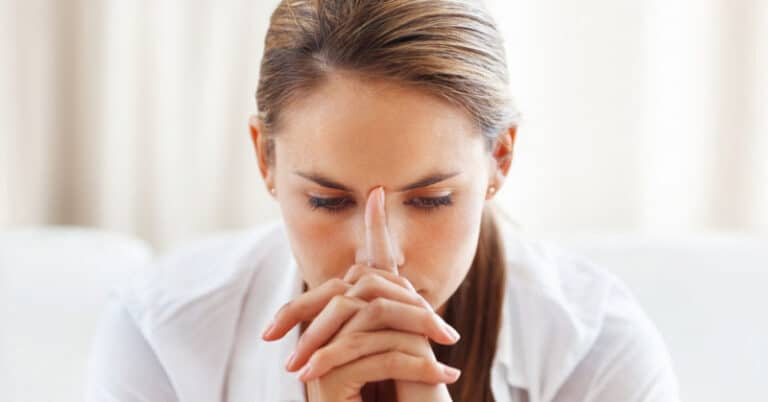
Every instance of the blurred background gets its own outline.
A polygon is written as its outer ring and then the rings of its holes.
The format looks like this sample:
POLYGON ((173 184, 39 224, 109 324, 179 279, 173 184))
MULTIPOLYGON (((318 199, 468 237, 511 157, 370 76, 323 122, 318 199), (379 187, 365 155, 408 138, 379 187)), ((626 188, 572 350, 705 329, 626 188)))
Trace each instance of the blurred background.
MULTIPOLYGON (((554 237, 624 279, 664 335, 680 377, 684 401, 763 401, 768 393, 768 313, 768 13, 767 0, 486 0, 505 38, 513 94, 523 116, 510 178, 495 201, 530 236, 554 237)), ((127 273, 180 243, 217 232, 244 230, 280 217, 278 206, 267 196, 259 174, 247 126, 248 117, 257 110, 254 99, 265 31, 276 0, 0 0, 0 401, 81 400, 90 343, 110 288, 127 273)))
MULTIPOLYGON (((768 2, 761 0, 536 0, 486 0, 506 38, 513 94, 523 115, 510 181, 499 195, 499 203, 524 230, 532 232, 616 232, 645 233, 768 232, 768 2)), ((247 128, 247 117, 256 110, 254 97, 265 31, 276 0, 179 1, 4 0, 0 13, 0 223, 10 226, 50 224, 81 225, 108 229, 139 236, 161 250, 186 239, 214 230, 244 227, 276 218, 280 211, 263 190, 247 128)))

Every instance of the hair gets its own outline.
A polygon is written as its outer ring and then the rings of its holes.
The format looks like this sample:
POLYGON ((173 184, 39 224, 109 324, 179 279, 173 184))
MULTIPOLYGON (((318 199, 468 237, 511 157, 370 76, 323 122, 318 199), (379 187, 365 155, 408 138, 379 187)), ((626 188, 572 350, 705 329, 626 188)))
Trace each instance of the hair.
MULTIPOLYGON (((266 37, 257 92, 258 117, 268 163, 274 163, 274 137, 281 129, 281 117, 291 103, 320 86, 334 72, 351 72, 363 77, 387 80, 424 91, 447 101, 468 113, 490 152, 503 130, 517 125, 519 115, 509 94, 509 82, 503 41, 493 19, 479 0, 282 0, 273 13, 266 37)), ((454 346, 432 345, 438 360, 462 370, 462 377, 448 388, 455 401, 493 401, 490 373, 497 344, 505 285, 504 254, 493 211, 486 205, 483 210, 477 248, 470 270, 462 283, 446 304, 444 319, 462 334, 462 339, 454 346)))

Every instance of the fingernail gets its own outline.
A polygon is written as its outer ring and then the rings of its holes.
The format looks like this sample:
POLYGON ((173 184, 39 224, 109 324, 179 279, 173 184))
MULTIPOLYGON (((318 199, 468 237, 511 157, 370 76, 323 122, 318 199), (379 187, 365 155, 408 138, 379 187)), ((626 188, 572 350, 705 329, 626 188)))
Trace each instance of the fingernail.
POLYGON ((301 371, 299 374, 299 378, 301 381, 305 381, 310 378, 310 374, 312 366, 309 362, 301 371))
POLYGON ((444 331, 449 337, 454 343, 460 339, 460 334, 451 326, 445 322, 442 323, 442 324, 444 331))
POLYGON ((286 364, 286 370, 290 370, 290 368, 295 358, 295 352, 293 352, 289 357, 286 364))
POLYGON ((457 369, 453 368, 449 366, 443 365, 443 371, 444 375, 452 381, 453 381, 457 380, 461 373, 461 371, 457 369))
POLYGON ((263 333, 262 336, 263 340, 264 339, 269 336, 274 327, 275 324, 274 321, 272 321, 263 333))

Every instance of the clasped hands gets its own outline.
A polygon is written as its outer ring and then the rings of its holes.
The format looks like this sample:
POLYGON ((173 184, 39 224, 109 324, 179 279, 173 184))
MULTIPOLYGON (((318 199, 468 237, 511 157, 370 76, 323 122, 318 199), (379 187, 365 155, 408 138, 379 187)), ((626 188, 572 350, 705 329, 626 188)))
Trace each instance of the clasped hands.
POLYGON ((295 326, 304 322, 311 322, 300 337, 295 350, 286 363, 287 371, 300 371, 299 379, 306 383, 310 402, 362 401, 361 389, 367 383, 394 379, 398 402, 441 402, 452 401, 445 385, 457 381, 461 371, 437 362, 428 339, 448 346, 457 343, 460 335, 439 316, 406 278, 399 275, 386 222, 384 188, 378 187, 368 195, 365 212, 366 242, 368 265, 356 264, 350 267, 343 278, 333 278, 314 288, 307 291, 281 308, 263 335, 263 340, 272 341, 282 338, 295 326))

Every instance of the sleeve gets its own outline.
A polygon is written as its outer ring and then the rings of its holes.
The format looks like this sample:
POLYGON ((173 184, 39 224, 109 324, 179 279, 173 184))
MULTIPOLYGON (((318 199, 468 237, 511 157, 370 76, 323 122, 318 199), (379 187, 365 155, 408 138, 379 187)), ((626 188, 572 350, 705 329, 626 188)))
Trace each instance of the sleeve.
POLYGON ((669 354, 659 331, 641 309, 630 293, 620 281, 616 280, 605 307, 606 313, 602 329, 595 342, 584 358, 577 366, 554 397, 553 402, 613 402, 617 401, 632 402, 680 402, 677 380, 669 354))
POLYGON ((85 397, 86 402, 178 402, 177 398, 168 377, 153 351, 124 307, 115 299, 110 300, 96 334, 89 358, 85 397))

